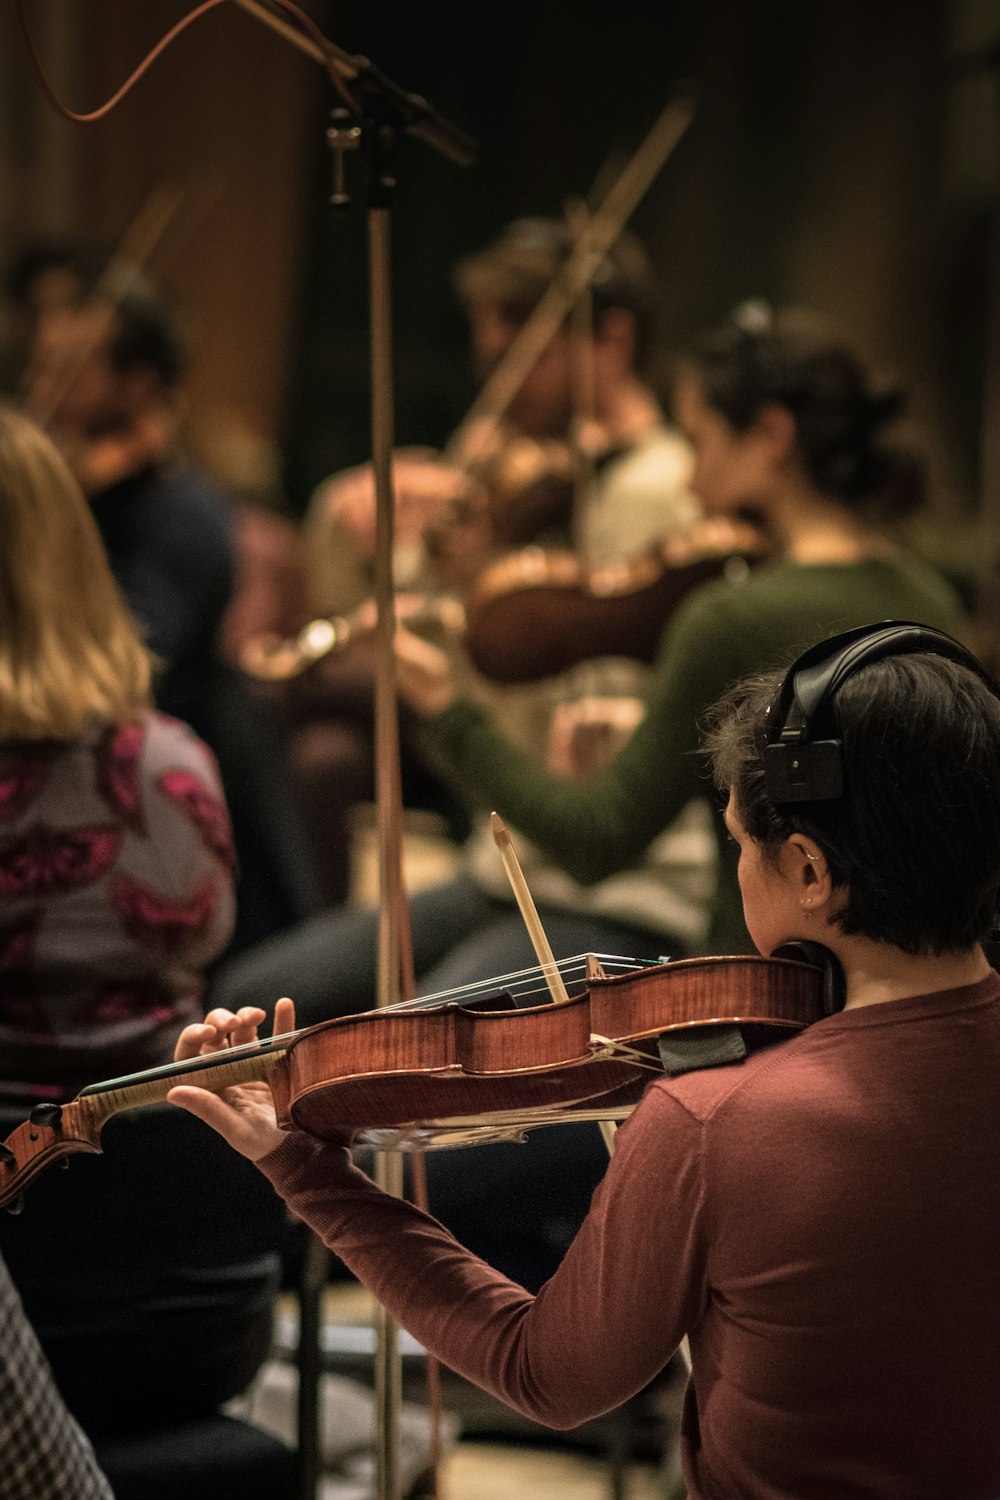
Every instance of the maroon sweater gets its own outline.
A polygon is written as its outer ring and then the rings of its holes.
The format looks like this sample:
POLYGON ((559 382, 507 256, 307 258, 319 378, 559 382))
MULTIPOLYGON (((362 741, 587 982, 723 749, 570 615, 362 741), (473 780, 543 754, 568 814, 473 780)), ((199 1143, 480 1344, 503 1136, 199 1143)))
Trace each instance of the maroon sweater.
POLYGON ((738 1065, 655 1082, 618 1136, 616 1152, 586 1220, 555 1277, 534 1298, 461 1248, 439 1224, 413 1207, 385 1196, 351 1163, 347 1150, 295 1133, 260 1164, 280 1192, 414 1336, 450 1366, 535 1420, 565 1428, 614 1407, 656 1375, 688 1332, 694 1361, 683 1425, 688 1496, 732 1500, 860 1500, 860 1496, 923 1500, 993 1500, 1000 1495, 1000 978, 964 988, 848 1011, 738 1065))

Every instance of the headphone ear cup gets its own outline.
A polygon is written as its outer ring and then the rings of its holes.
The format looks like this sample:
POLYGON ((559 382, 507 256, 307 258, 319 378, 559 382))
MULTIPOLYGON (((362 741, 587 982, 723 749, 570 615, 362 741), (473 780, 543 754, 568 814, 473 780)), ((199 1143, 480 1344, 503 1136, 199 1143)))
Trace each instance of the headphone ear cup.
POLYGON ((843 746, 839 739, 812 739, 812 732, 827 720, 824 710, 844 683, 865 667, 886 657, 923 653, 942 656, 970 669, 1000 698, 1000 689, 972 654, 955 639, 935 629, 907 621, 888 621, 850 630, 813 646, 799 657, 786 674, 768 712, 763 761, 766 794, 774 805, 834 799, 844 795, 843 746))
POLYGON ((841 742, 836 740, 821 740, 813 742, 789 744, 769 744, 764 747, 763 764, 766 794, 773 803, 780 804, 802 801, 832 800, 843 794, 843 767, 841 742))

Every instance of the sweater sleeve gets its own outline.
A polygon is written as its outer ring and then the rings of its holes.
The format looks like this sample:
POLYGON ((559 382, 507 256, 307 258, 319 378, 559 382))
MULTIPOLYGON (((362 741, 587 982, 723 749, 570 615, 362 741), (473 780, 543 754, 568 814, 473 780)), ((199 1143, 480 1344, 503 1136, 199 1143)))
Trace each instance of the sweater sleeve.
POLYGON ((558 1271, 535 1298, 459 1245, 442 1225, 410 1204, 383 1194, 351 1161, 346 1147, 320 1143, 296 1133, 259 1164, 295 1213, 305 1220, 414 1337, 451 1368, 531 1419, 556 1428, 571 1427, 611 1409, 642 1388, 665 1366, 685 1332, 697 1322, 705 1305, 706 1270, 702 1231, 701 1126, 668 1094, 653 1087, 618 1134, 615 1153, 587 1217, 558 1271))
POLYGON ((112 1500, 111 1490, 100 1472, 91 1445, 64 1406, 38 1341, 27 1319, 5 1264, 0 1260, 0 1491, 7 1500, 112 1500))
POLYGON ((692 798, 706 793, 707 786, 698 751, 698 724, 707 707, 746 669, 740 648, 740 633, 727 606, 732 591, 726 584, 703 587, 678 613, 666 634, 654 670, 644 719, 612 765, 592 782, 575 782, 549 772, 536 758, 511 744, 480 708, 461 699, 427 725, 431 748, 444 758, 471 793, 526 834, 550 858, 581 883, 592 883, 631 865, 692 798))

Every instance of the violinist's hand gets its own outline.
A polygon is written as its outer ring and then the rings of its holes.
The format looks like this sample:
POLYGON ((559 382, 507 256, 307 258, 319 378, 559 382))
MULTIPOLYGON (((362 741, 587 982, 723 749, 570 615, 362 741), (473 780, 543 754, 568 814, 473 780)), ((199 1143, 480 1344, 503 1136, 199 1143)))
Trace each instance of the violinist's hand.
MULTIPOLYGON (((167 1101, 197 1116, 223 1136, 232 1147, 252 1161, 260 1160, 285 1139, 285 1133, 278 1127, 272 1094, 267 1082, 260 1081, 232 1085, 216 1093, 191 1085, 178 1085, 169 1091, 167 1101)), ((175 1060, 182 1061, 218 1054, 230 1047, 257 1041, 259 1024, 265 1019, 265 1012, 257 1007, 243 1007, 236 1014, 221 1008, 211 1011, 203 1022, 187 1026, 181 1033, 175 1048, 175 1060)), ((294 1003, 289 999, 280 999, 275 1006, 274 1035, 295 1030, 294 1003)))
POLYGON ((430 717, 442 712, 453 702, 457 695, 451 665, 446 653, 401 627, 396 632, 395 647, 397 686, 401 697, 421 716, 430 717))
MULTIPOLYGON (((435 523, 468 488, 468 478, 463 472, 436 462, 433 450, 427 449, 396 450, 392 460, 395 541, 403 546, 419 544, 427 527, 435 523)), ((324 504, 326 511, 351 533, 367 556, 374 557, 376 537, 376 501, 374 473, 370 463, 344 472, 329 481, 324 489, 324 504)))
POLYGON ((638 698, 592 697, 558 705, 553 714, 549 734, 547 764, 556 774, 577 780, 589 780, 607 767, 623 747, 643 717, 645 704, 638 698))

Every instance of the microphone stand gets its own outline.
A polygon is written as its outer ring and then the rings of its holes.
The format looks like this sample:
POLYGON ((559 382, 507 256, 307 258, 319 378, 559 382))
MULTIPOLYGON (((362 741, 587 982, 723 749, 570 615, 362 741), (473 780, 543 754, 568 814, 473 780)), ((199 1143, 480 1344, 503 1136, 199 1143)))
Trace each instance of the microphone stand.
MULTIPOLYGON (((236 0, 237 4, 321 63, 350 107, 334 109, 326 139, 333 153, 333 205, 342 209, 351 202, 345 186, 347 157, 359 153, 365 162, 368 231, 372 457, 376 496, 375 598, 377 604, 375 714, 376 778, 380 884, 377 1007, 398 1003, 404 988, 412 988, 412 958, 401 863, 401 800, 397 708, 393 649, 395 628, 392 567, 394 504, 391 465, 394 433, 391 292, 391 219, 396 149, 401 132, 411 133, 460 166, 473 163, 475 143, 421 98, 396 85, 366 58, 349 56, 322 37, 318 41, 297 30, 257 0, 236 0)), ((398 1419, 401 1400, 401 1370, 397 1326, 380 1306, 376 1326, 377 1500, 401 1500, 398 1419)), ((377 1154, 375 1179, 383 1190, 402 1197, 403 1167, 400 1152, 377 1154)))

